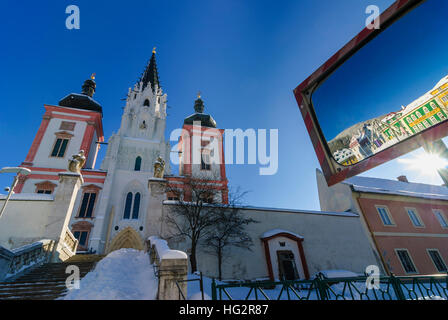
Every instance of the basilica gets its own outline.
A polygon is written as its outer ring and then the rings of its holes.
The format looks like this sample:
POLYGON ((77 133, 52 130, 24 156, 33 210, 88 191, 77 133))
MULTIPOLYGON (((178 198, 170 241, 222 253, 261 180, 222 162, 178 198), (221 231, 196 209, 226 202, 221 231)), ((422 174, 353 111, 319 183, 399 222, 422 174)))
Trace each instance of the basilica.
MULTIPOLYGON (((187 177, 199 177, 210 182, 215 190, 213 203, 227 203, 229 194, 223 144, 223 129, 218 128, 215 119, 205 112, 204 102, 199 95, 194 103, 194 113, 184 109, 186 115, 178 143, 179 170, 177 175, 171 174, 171 145, 165 138, 167 111, 167 94, 160 88, 155 49, 142 75, 128 92, 119 129, 105 142, 103 131, 103 106, 94 99, 96 84, 94 76, 84 82, 81 93, 71 93, 62 98, 57 105, 45 105, 42 120, 26 157, 19 166, 31 170, 30 174, 20 176, 6 213, 0 224, 0 245, 11 250, 41 239, 51 225, 65 219, 65 227, 68 231, 60 238, 77 240, 76 253, 94 253, 103 255, 121 248, 144 249, 146 240, 152 236, 163 236, 163 216, 168 208, 172 209, 178 199, 167 191, 170 185, 185 191, 185 201, 189 199, 188 188, 184 188, 187 177), (85 163, 80 173, 82 177, 78 188, 68 187, 71 176, 66 173, 68 160, 82 149, 85 163), (107 145, 107 152, 101 164, 96 163, 98 152, 101 145, 107 145), (216 161, 192 161, 194 152, 201 154, 201 159, 214 156, 216 161), (199 147, 188 142, 193 139, 200 139, 199 147), (72 199, 67 191, 75 190, 72 199), (207 147, 213 142, 215 147, 211 150, 207 147), (38 215, 49 216, 41 219, 38 215)), ((258 222, 246 227, 254 245, 251 251, 234 248, 224 265, 223 276, 231 279, 282 278, 288 272, 302 279, 324 269, 342 269, 363 272, 366 265, 380 263, 358 215, 352 212, 330 212, 244 206, 241 211, 258 222)), ((198 254, 198 269, 210 276, 216 276, 217 265, 216 258, 201 250, 198 254)), ((188 253, 188 242, 170 244, 188 253)))

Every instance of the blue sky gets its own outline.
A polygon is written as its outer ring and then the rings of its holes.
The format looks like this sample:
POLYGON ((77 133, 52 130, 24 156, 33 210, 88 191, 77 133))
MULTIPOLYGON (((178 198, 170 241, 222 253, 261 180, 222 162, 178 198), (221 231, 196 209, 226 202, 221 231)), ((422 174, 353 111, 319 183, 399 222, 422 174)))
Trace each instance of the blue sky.
MULTIPOLYGON (((55 104, 69 92, 80 92, 82 83, 91 73, 96 72, 97 90, 94 98, 103 105, 105 138, 109 138, 119 128, 124 98, 128 88, 133 85, 150 57, 152 49, 156 45, 160 80, 168 99, 167 137, 170 131, 181 126, 184 118, 192 113, 197 91, 201 90, 207 112, 213 116, 221 128, 279 129, 279 171, 273 176, 258 176, 259 165, 231 165, 226 168, 231 185, 251 191, 246 200, 248 204, 260 206, 311 209, 319 209, 315 172, 318 162, 292 92, 294 88, 362 29, 367 15, 364 9, 373 2, 364 0, 322 1, 308 0, 276 1, 244 0, 209 1, 129 1, 125 2, 97 1, 7 1, 0 13, 2 48, 0 52, 0 83, 2 102, 0 113, 0 137, 2 142, 0 167, 18 165, 24 160, 42 118, 44 104, 55 104), (81 30, 65 29, 65 7, 71 4, 79 5, 81 15, 81 30)), ((416 172, 407 172, 401 163, 392 162, 367 172, 365 175, 393 178, 402 173, 407 174, 411 181, 429 181, 428 175, 422 177, 416 172)), ((376 0, 375 4, 383 11, 394 1, 388 0, 376 0)), ((11 184, 12 176, 2 174, 0 178, 0 187, 11 184)), ((435 174, 433 182, 442 183, 435 174)))

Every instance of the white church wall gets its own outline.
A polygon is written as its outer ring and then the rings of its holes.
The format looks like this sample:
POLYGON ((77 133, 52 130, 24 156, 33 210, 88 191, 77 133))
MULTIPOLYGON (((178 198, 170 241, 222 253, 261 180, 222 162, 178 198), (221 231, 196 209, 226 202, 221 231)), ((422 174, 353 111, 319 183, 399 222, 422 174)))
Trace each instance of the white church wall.
MULTIPOLYGON (((60 168, 64 169, 67 168, 67 160, 74 154, 78 154, 83 139, 86 126, 86 122, 80 121, 70 120, 70 122, 75 122, 76 124, 73 132, 69 131, 73 135, 68 144, 64 157, 60 158, 56 157, 51 157, 51 154, 56 138, 55 132, 65 131, 59 129, 62 121, 67 121, 65 120, 56 118, 52 118, 49 123, 33 162, 33 167, 54 168, 60 168)), ((71 116, 68 112, 66 115, 71 116)), ((64 114, 62 111, 60 114, 64 114)))
MULTIPOLYGON (((13 249, 35 241, 41 240, 48 217, 53 208, 54 195, 30 194, 22 193, 13 195, 9 201, 3 214, 0 218, 0 245, 8 249, 13 249)), ((0 208, 4 203, 5 195, 0 195, 0 208)))
MULTIPOLYGON (((256 209, 243 209, 245 215, 259 221, 259 223, 249 224, 246 229, 255 244, 250 251, 239 248, 231 248, 228 255, 228 259, 223 262, 223 279, 244 279, 249 280, 268 277, 268 268, 263 244, 260 238, 265 232, 274 229, 283 229, 300 235, 304 237, 302 244, 310 276, 321 270, 334 269, 343 269, 363 273, 368 265, 377 264, 372 248, 362 229, 359 216, 349 213, 330 213, 260 208, 256 209)), ((205 252, 204 247, 199 247, 198 258, 198 267, 206 276, 217 277, 217 258, 205 252)), ((170 247, 184 251, 189 252, 188 242, 183 243, 171 243, 170 247)), ((168 205, 164 205, 164 210, 169 210, 168 205)))
MULTIPOLYGON (((0 245, 10 249, 12 249, 44 239, 48 239, 55 240, 57 244, 57 251, 62 253, 64 245, 62 244, 67 233, 69 222, 73 209, 76 195, 82 183, 82 179, 80 175, 75 173, 59 173, 60 189, 53 195, 20 193, 12 195, 3 214, 0 218, 0 245)), ((3 206, 6 196, 1 194, 0 199, 0 206, 3 206)))

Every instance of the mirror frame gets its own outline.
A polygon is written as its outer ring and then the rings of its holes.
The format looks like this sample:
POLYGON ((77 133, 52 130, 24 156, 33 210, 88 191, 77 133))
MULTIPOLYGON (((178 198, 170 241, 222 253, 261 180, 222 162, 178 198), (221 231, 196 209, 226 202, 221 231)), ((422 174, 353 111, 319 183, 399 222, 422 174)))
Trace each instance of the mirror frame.
POLYGON ((332 73, 359 50, 378 35, 403 16, 427 0, 397 0, 375 20, 380 19, 380 29, 370 29, 366 27, 355 37, 337 52, 312 74, 298 86, 293 91, 298 105, 313 145, 322 170, 327 182, 328 186, 330 186, 382 164, 423 146, 435 140, 438 140, 448 135, 448 121, 445 121, 375 154, 355 164, 349 166, 345 166, 335 161, 327 145, 326 140, 318 123, 312 102, 312 94, 332 73))

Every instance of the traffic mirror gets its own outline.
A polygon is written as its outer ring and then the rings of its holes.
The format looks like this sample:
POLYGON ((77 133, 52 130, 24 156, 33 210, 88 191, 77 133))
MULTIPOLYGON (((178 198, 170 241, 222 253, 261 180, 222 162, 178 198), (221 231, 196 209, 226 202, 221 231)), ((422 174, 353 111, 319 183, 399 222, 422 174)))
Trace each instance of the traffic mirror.
POLYGON ((328 184, 332 185, 386 162, 448 135, 448 50, 446 14, 448 10, 448 2, 444 0, 419 1, 413 0, 402 0, 396 2, 365 28, 315 72, 294 90, 295 96, 328 184))

